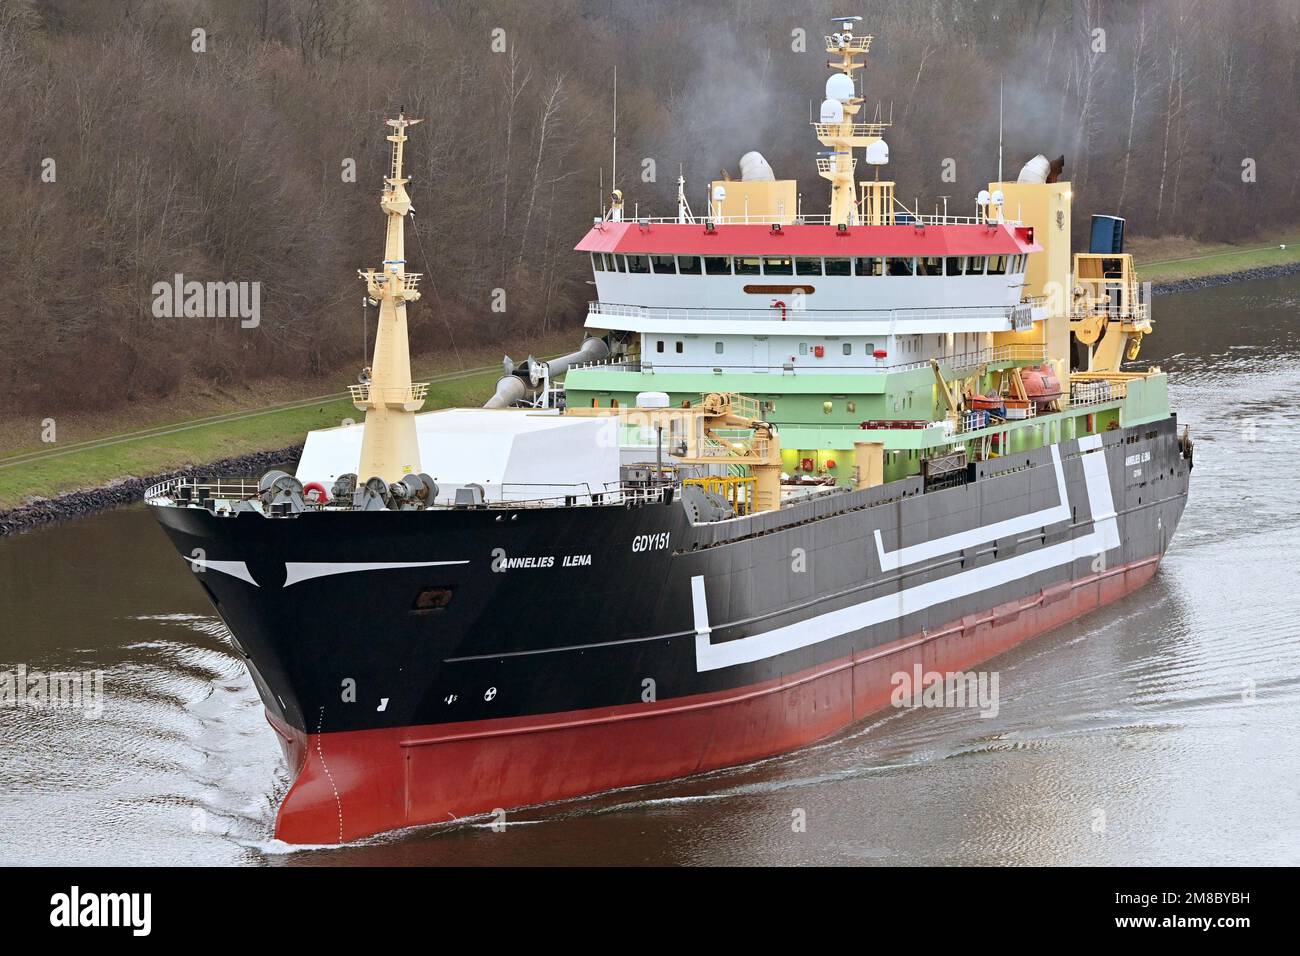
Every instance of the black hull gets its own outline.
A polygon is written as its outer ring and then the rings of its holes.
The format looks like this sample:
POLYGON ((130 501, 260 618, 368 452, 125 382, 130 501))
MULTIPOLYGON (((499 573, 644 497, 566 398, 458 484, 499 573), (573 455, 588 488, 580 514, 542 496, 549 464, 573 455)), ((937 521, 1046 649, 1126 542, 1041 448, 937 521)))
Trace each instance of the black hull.
POLYGON ((724 693, 800 673, 1097 573, 1101 567, 1137 564, 1162 555, 1185 507, 1190 464, 1182 455, 1173 418, 977 464, 974 480, 958 487, 923 493, 919 478, 838 495, 720 524, 692 526, 679 502, 633 506, 312 513, 284 519, 249 513, 221 517, 199 508, 151 507, 211 598, 246 658, 273 721, 304 734, 420 727, 582 711, 724 693), (445 608, 417 609, 418 596, 430 589, 452 593, 445 608), (502 552, 531 566, 492 570, 502 552), (1099 442, 1101 449, 1086 468, 1080 445, 1099 442), (1101 474, 1113 513, 1094 514, 1102 495, 1101 474), (423 563, 421 567, 358 568, 357 565, 423 563), (1027 515, 1044 516, 1044 524, 1024 527, 1027 515))

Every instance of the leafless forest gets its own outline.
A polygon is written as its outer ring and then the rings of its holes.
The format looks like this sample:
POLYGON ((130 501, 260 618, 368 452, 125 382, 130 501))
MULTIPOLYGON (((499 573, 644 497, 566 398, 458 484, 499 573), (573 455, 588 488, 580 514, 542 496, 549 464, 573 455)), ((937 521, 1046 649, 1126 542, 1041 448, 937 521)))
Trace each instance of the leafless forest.
POLYGON ((416 350, 495 341, 514 349, 541 333, 581 325, 589 292, 582 257, 572 253, 610 185, 612 78, 618 74, 618 185, 641 215, 670 215, 680 164, 692 204, 702 206, 708 181, 750 149, 760 149, 781 177, 799 177, 805 210, 820 210, 828 193, 812 171, 817 144, 806 124, 827 76, 821 38, 831 15, 861 14, 875 41, 864 92, 895 125, 888 136, 899 198, 931 210, 943 194, 958 213, 997 172, 999 86, 1004 90, 1006 176, 1036 152, 1066 156, 1081 228, 1092 211, 1126 215, 1131 233, 1233 238, 1298 221, 1295 155, 1300 129, 1300 0, 864 0, 860 2, 635 0, 0 0, 0 332, 4 346, 0 380, 10 404, 49 410, 168 394, 189 376, 228 384, 266 373, 351 374, 361 355, 361 285, 354 271, 381 259, 383 222, 375 202, 387 157, 381 120, 400 106, 427 123, 412 131, 415 232, 408 231, 408 268, 428 274, 412 326, 416 350), (151 313, 152 285, 179 273, 192 280, 261 282, 261 322, 255 329, 220 318, 158 319, 151 313), (491 310, 495 289, 505 290, 505 312, 491 310))

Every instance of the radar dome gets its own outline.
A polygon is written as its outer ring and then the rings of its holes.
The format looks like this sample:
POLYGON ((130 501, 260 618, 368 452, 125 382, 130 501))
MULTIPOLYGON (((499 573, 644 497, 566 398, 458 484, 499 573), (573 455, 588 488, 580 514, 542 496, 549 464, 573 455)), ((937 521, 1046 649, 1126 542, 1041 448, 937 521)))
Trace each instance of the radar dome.
POLYGON ((826 84, 826 98, 845 102, 854 98, 856 93, 852 78, 847 73, 835 73, 828 78, 826 84))
POLYGON ((740 158, 740 171, 742 181, 763 181, 770 182, 775 180, 774 172, 766 159, 758 151, 749 151, 740 158))
POLYGON ((821 106, 820 113, 820 122, 824 124, 838 124, 843 122, 844 114, 843 106, 838 100, 832 99, 825 99, 821 106))
POLYGON ((888 163, 889 159, 889 150, 886 142, 883 139, 877 140, 866 147, 865 155, 866 161, 869 165, 884 165, 888 163))

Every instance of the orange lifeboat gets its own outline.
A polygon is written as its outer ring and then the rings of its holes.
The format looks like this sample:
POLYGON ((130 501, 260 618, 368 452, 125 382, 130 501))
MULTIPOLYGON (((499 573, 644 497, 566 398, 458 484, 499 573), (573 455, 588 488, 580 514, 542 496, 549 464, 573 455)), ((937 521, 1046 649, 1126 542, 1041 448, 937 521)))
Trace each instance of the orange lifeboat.
POLYGON ((1021 378, 1027 397, 1039 410, 1062 397, 1063 391, 1059 381, 1050 365, 1046 363, 1039 367, 1022 369, 1021 378))

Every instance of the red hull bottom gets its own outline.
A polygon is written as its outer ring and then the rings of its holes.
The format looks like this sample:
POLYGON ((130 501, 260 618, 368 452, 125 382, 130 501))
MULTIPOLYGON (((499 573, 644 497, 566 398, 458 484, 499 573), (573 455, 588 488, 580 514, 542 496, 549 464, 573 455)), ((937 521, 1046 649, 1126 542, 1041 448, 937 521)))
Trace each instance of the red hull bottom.
POLYGON ((299 771, 277 814, 276 837, 294 844, 335 844, 386 831, 660 781, 739 764, 789 751, 830 735, 890 704, 894 674, 914 670, 949 672, 969 669, 1040 633, 1130 593, 1152 578, 1160 559, 1154 557, 1064 585, 844 659, 758 685, 673 700, 544 715, 366 731, 306 734, 273 722, 290 765, 299 771))

